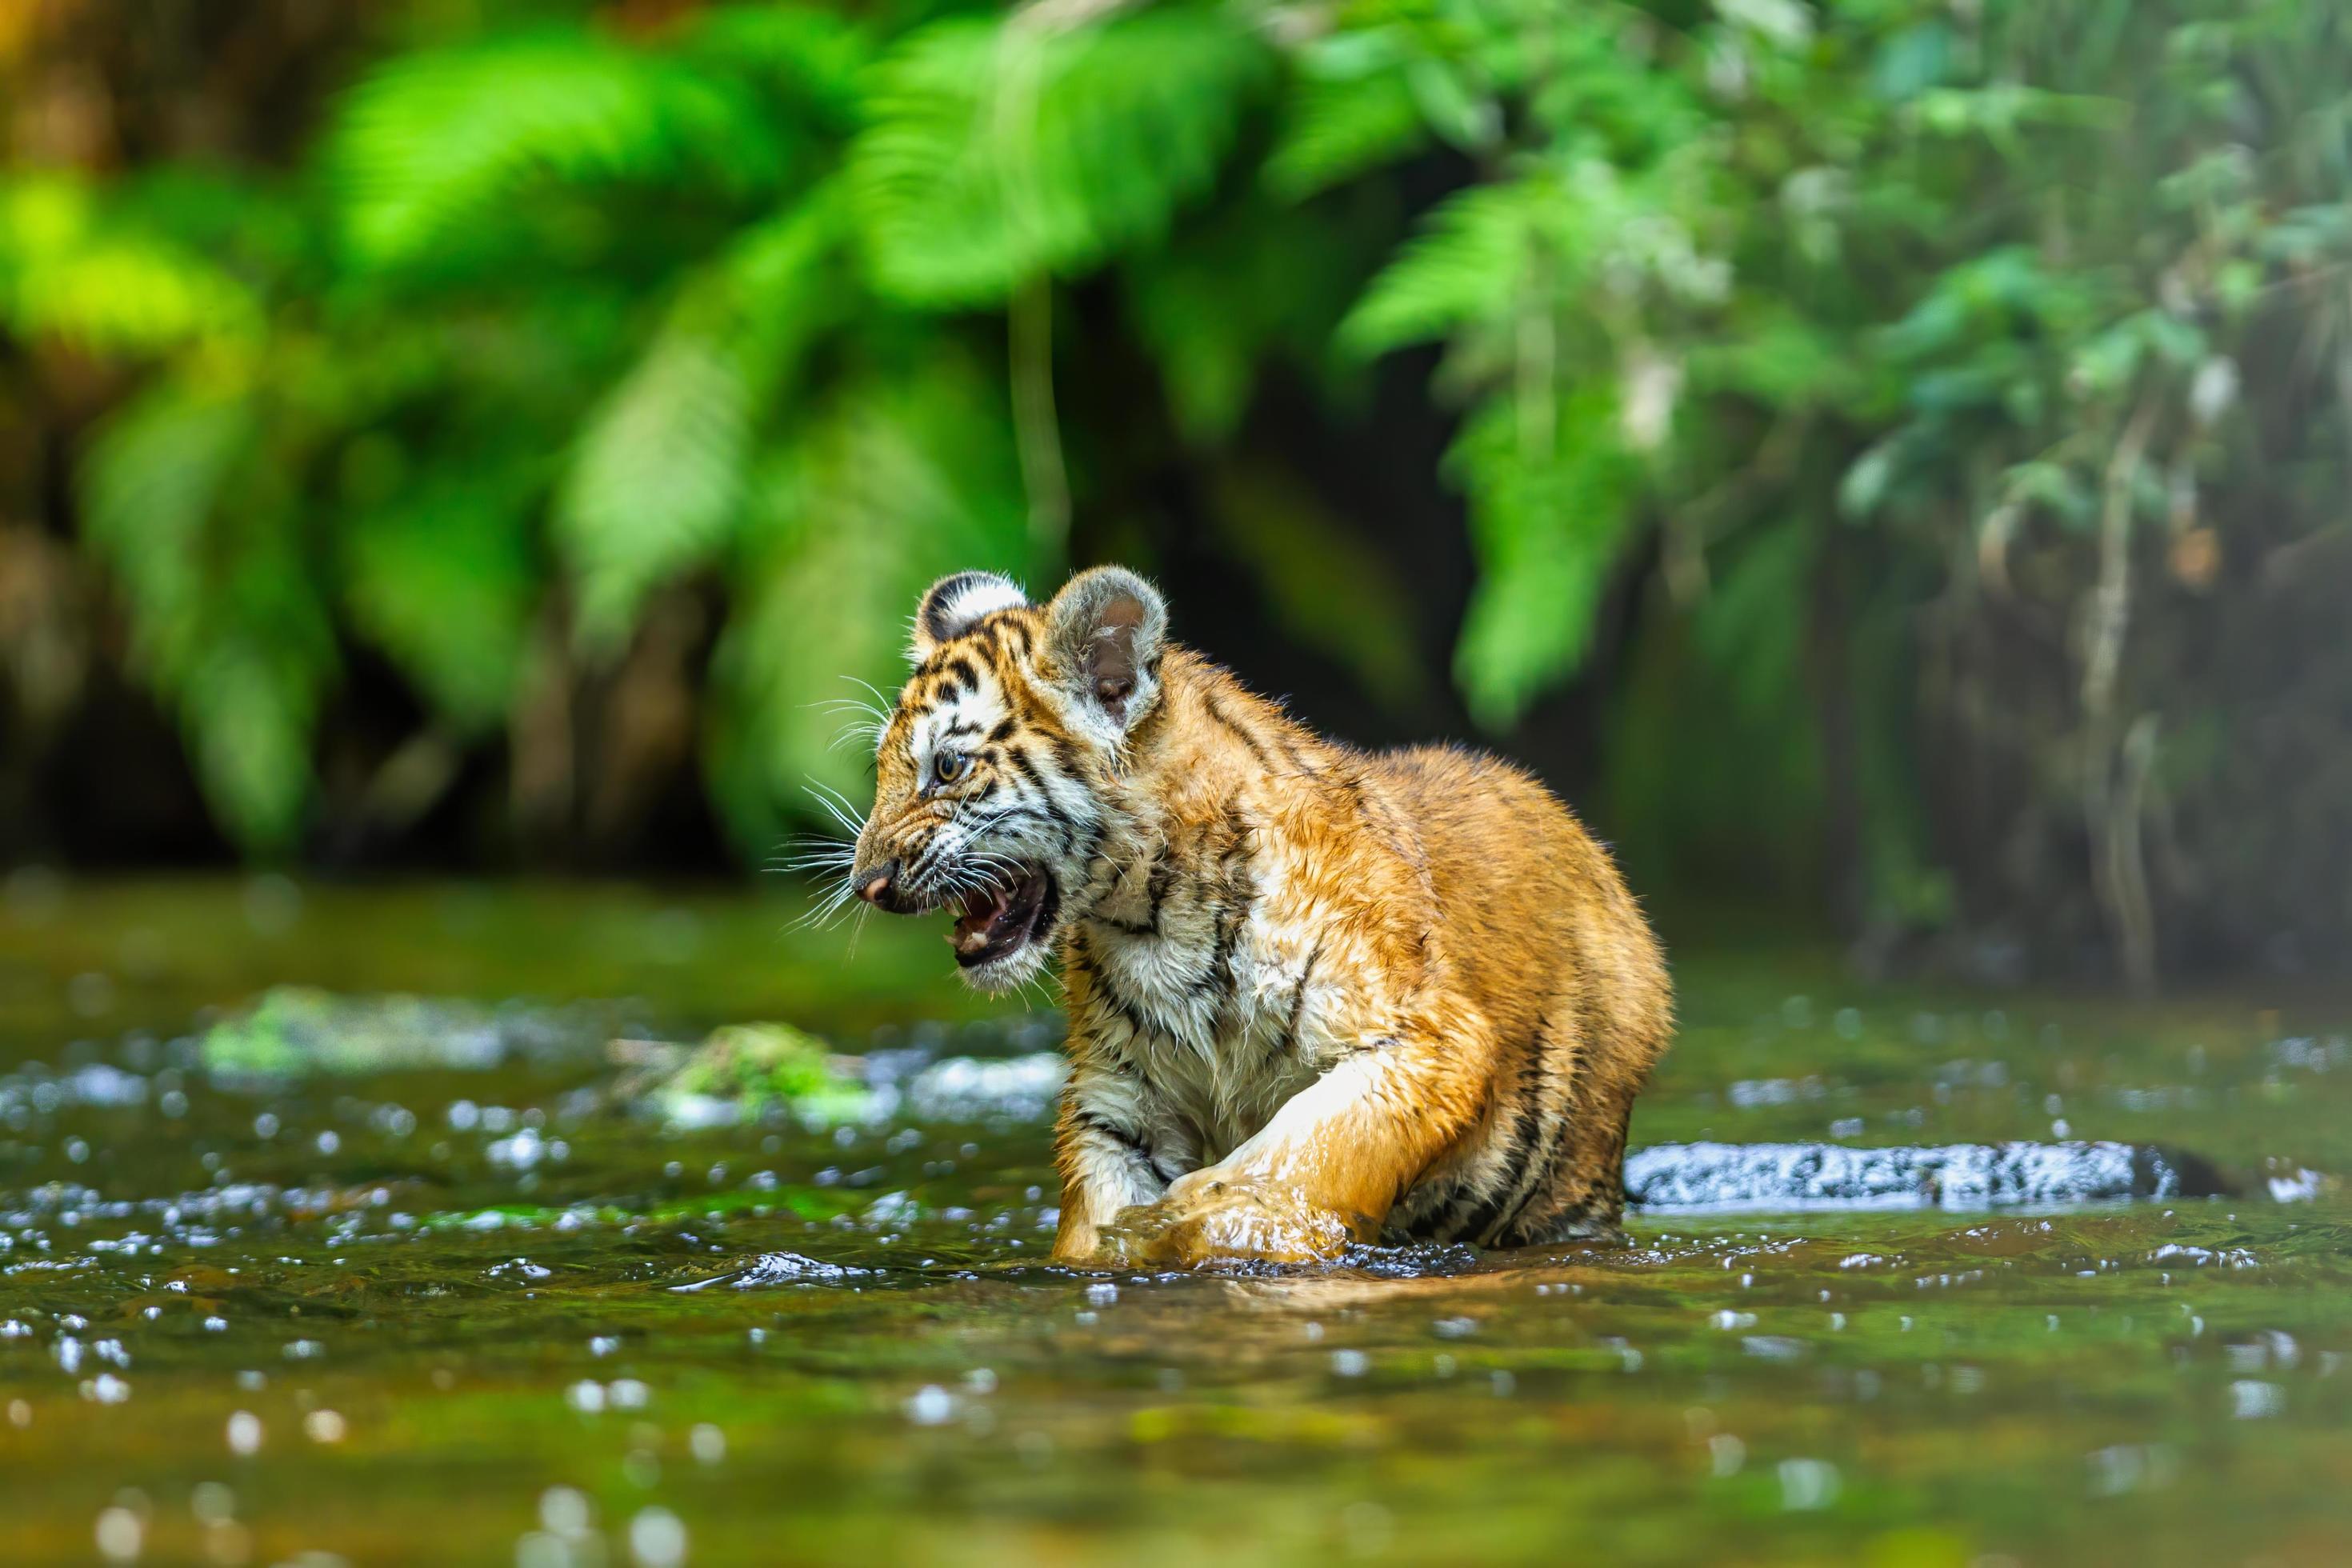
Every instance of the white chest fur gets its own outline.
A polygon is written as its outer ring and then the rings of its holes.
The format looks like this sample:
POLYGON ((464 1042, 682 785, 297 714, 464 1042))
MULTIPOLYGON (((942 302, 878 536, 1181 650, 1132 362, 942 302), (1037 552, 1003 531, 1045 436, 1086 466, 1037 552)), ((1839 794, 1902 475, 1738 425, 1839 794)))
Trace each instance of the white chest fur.
POLYGON ((1259 1130, 1280 1104, 1315 1077, 1327 1055, 1323 1029, 1328 989, 1312 935, 1268 919, 1263 902, 1223 911, 1208 903, 1171 899, 1163 902, 1158 930, 1088 921, 1086 948, 1103 1002, 1100 1026, 1120 1037, 1110 1043, 1141 1079, 1141 1103, 1155 1133, 1199 1162, 1214 1161, 1259 1130))

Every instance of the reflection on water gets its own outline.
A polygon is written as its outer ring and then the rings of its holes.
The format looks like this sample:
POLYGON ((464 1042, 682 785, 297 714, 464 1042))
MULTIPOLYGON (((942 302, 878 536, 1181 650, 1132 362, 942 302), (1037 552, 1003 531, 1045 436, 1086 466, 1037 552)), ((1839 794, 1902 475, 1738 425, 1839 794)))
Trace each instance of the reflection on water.
POLYGON ((1047 1018, 973 1016, 927 944, 869 931, 853 965, 758 905, 520 893, 295 894, 274 885, 256 928, 236 889, 59 894, 46 916, 0 915, 0 1465, 8 1479, 10 1561, 574 1563, 1291 1559, 2338 1563, 2352 1552, 2352 1207, 2325 1173, 2352 1170, 2352 1005, 2223 997, 2151 1011, 1854 991, 1801 956, 1683 952, 1687 1030, 1635 1121, 1636 1143, 1801 1142, 1843 1148, 2110 1140, 2210 1156, 2241 1196, 2009 1210, 1636 1215, 1624 1242, 1483 1255, 1463 1248, 1362 1249, 1327 1270, 1193 1277, 1053 1269, 1050 1152, 1028 1067, 1047 1018), (404 1056, 289 1075, 209 1071, 198 1016, 289 982, 459 997, 626 998, 627 1027, 686 1039, 723 1020, 792 1016, 900 1090, 883 1114, 812 1129, 783 1110, 714 1126, 615 1107, 602 1042, 404 1056))

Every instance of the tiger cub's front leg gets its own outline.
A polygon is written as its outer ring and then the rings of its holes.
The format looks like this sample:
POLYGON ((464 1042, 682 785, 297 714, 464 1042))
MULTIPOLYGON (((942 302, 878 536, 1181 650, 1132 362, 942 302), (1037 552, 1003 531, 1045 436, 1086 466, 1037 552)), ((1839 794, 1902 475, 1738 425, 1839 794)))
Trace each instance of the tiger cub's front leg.
POLYGON ((1168 1185, 1156 1164, 1130 1086, 1114 1077, 1092 1072, 1081 1066, 1064 1089, 1056 1122, 1055 1160, 1062 1184, 1058 1226, 1052 1258, 1058 1263, 1081 1264, 1097 1258, 1102 1228, 1123 1210, 1161 1198, 1168 1185))
POLYGON ((1479 1113, 1485 1056, 1483 1032, 1456 1026, 1444 1040, 1423 1031, 1376 1038, 1334 1063, 1322 1077, 1284 1103, 1265 1127, 1220 1163, 1180 1176, 1149 1210, 1124 1217, 1110 1240, 1123 1260, 1186 1268, 1221 1258, 1303 1263, 1337 1257, 1349 1243, 1373 1241, 1396 1202, 1473 1126, 1479 1113))

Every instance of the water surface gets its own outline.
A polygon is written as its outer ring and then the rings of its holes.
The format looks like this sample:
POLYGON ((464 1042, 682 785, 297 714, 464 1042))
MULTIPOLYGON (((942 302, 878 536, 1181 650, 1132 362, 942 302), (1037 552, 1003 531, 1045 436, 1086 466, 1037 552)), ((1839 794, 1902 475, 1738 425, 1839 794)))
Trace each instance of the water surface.
POLYGON ((793 935, 790 900, 522 889, 319 889, 274 881, 82 888, 18 874, 0 911, 0 1479, 9 1562, 381 1563, 1553 1561, 2344 1563, 2352 1546, 2352 1208, 2328 1173, 2352 1170, 2352 1001, 2296 989, 2126 1007, 2084 999, 1916 994, 1857 986, 1819 953, 1727 941, 1675 944, 1686 1029, 1635 1119, 1634 1142, 1810 1140, 1859 1147, 2067 1137, 2177 1143, 2221 1163, 2236 1197, 2090 1209, 1638 1215, 1627 1247, 1369 1253, 1329 1271, 1260 1278, 1077 1275, 1045 1266, 1055 1203, 1045 1129, 1015 1105, 925 1104, 841 1127, 679 1125, 612 1105, 602 1033, 686 1038, 728 1020, 787 1017, 896 1072, 945 1057, 1013 1058, 1051 1045, 1051 1015, 991 1009, 958 991, 934 930, 793 935), (404 991, 567 1020, 537 1047, 277 1079, 215 1078, 197 1054, 201 1026, 288 981, 360 998, 404 991))

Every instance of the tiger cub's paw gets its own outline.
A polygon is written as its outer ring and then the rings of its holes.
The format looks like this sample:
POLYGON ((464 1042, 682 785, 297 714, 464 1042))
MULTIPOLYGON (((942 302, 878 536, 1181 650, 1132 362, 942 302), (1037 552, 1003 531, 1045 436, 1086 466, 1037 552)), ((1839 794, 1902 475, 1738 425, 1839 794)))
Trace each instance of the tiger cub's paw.
POLYGON ((1125 1265, 1190 1269, 1223 1262, 1310 1263, 1336 1258, 1358 1236, 1345 1217, 1315 1207, 1295 1190, 1229 1177, 1213 1171, 1201 1171, 1181 1178, 1160 1202, 1126 1210, 1100 1239, 1101 1256, 1125 1265))

